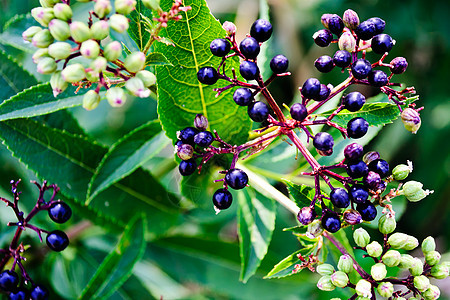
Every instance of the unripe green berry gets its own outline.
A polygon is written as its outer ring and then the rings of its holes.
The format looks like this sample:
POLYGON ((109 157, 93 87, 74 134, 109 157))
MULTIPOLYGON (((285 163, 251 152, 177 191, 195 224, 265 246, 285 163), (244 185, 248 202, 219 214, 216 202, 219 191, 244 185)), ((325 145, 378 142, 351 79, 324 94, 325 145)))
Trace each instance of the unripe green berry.
POLYGON ((439 264, 432 267, 430 273, 434 278, 439 279, 444 279, 448 277, 449 275, 449 268, 447 265, 443 264, 439 264))
POLYGON ((146 7, 153 10, 158 10, 160 7, 160 0, 142 0, 142 2, 144 5, 146 7))
POLYGON ((359 228, 354 231, 353 236, 355 243, 360 247, 365 247, 369 244, 370 240, 370 236, 368 232, 362 228, 359 228))
POLYGON ((99 105, 100 101, 100 97, 98 93, 93 90, 89 90, 84 96, 82 106, 87 110, 92 110, 96 108, 99 105))
POLYGON ((45 57, 49 57, 48 50, 48 48, 42 48, 35 51, 35 52, 32 57, 33 62, 37 64, 39 61, 41 59, 45 57))
POLYGON ((150 90, 144 86, 143 82, 139 78, 135 77, 130 79, 125 83, 125 88, 132 94, 136 96, 141 98, 145 98, 149 97, 150 93, 150 90))
POLYGON ((358 281, 356 285, 355 290, 358 296, 365 297, 370 298, 372 294, 372 287, 370 282, 366 280, 362 279, 358 281))
POLYGON ((396 228, 396 222, 395 218, 392 214, 388 213, 386 214, 381 216, 378 222, 378 227, 380 232, 384 234, 389 234, 393 232, 396 228))
POLYGON ((69 24, 67 22, 57 19, 53 19, 49 24, 49 30, 52 35, 56 40, 63 41, 67 40, 70 36, 71 35, 70 30, 69 24))
POLYGON ((421 292, 423 292, 427 290, 430 286, 430 281, 427 276, 421 275, 419 276, 415 276, 414 279, 414 286, 421 292))
POLYGON ((145 87, 149 87, 156 84, 156 76, 151 72, 146 70, 142 70, 136 73, 136 77, 142 80, 144 84, 145 87))
POLYGON ((371 272, 370 272, 373 279, 377 281, 383 280, 386 276, 387 275, 387 271, 386 266, 382 263, 377 263, 371 267, 371 272))
POLYGON ((321 264, 316 267, 316 272, 323 276, 328 275, 332 275, 335 270, 333 266, 329 264, 325 263, 323 264, 321 264))
POLYGON ((54 97, 56 97, 65 90, 68 86, 68 84, 64 79, 61 74, 61 71, 56 71, 58 72, 53 73, 50 80, 50 84, 52 88, 54 97))
POLYGON ((40 5, 45 8, 49 8, 53 7, 54 4, 52 0, 39 0, 40 5))
POLYGON ((409 181, 404 184, 402 189, 401 191, 409 201, 414 202, 420 201, 428 195, 432 193, 433 193, 433 191, 425 190, 422 189, 423 185, 422 183, 415 181, 409 181))
POLYGON ((136 0, 115 0, 114 6, 117 13, 125 15, 127 15, 136 8, 136 0))
POLYGON ((387 298, 391 297, 394 291, 394 287, 392 283, 388 282, 382 282, 378 285, 377 290, 377 291, 380 295, 381 296, 387 298))
POLYGON ((346 287, 349 281, 347 274, 341 271, 337 271, 331 275, 331 280, 334 286, 342 288, 346 287))
POLYGON ((390 244, 392 248, 397 249, 403 249, 404 244, 405 244, 408 239, 408 235, 407 235, 403 233, 393 233, 388 239, 388 243, 390 244))
POLYGON ((374 257, 378 257, 382 254, 383 248, 377 241, 374 241, 372 242, 366 246, 366 250, 369 256, 374 257))
POLYGON ((115 14, 110 17, 109 24, 112 29, 120 33, 122 33, 129 29, 129 19, 124 16, 120 14, 115 14))
POLYGON ((400 260, 400 264, 399 262, 398 267, 403 269, 407 269, 411 268, 414 264, 414 257, 408 254, 402 254, 400 260))
POLYGON ((429 236, 427 238, 423 240, 421 248, 422 248, 422 252, 425 254, 428 252, 435 251, 436 247, 435 241, 433 237, 429 236))
POLYGON ((31 42, 34 35, 39 32, 43 30, 41 27, 37 26, 32 26, 30 27, 22 33, 22 36, 25 41, 31 42))
POLYGON ((343 20, 345 26, 350 29, 355 30, 358 26, 360 22, 358 14, 354 11, 350 9, 348 9, 344 12, 343 16, 342 20, 343 20))
POLYGON ((90 28, 85 23, 77 21, 75 21, 70 24, 70 32, 72 37, 76 42, 81 43, 91 38, 92 34, 90 28))
POLYGON ((42 74, 51 74, 55 72, 57 68, 57 65, 54 59, 49 57, 45 57, 40 60, 39 61, 37 65, 37 71, 42 74))
POLYGON ((95 83, 99 81, 100 77, 100 76, 99 72, 92 70, 88 69, 90 70, 86 71, 86 79, 90 82, 95 83))
POLYGON ((58 42, 51 44, 48 48, 48 54, 54 58, 58 60, 61 59, 65 59, 70 56, 72 48, 70 44, 65 42, 58 42))
POLYGON ((414 257, 413 262, 412 266, 409 268, 410 274, 414 276, 418 276, 422 274, 423 272, 423 263, 419 258, 415 258, 414 257))
POLYGON ((40 48, 46 48, 53 43, 54 39, 49 30, 47 29, 43 29, 35 34, 32 39, 32 42, 33 46, 40 48))
POLYGON ((127 70, 132 73, 135 73, 143 69, 145 65, 146 59, 145 54, 141 52, 133 52, 127 56, 124 62, 124 65, 127 70))
POLYGON ((396 250, 389 250, 383 255, 382 260, 382 261, 386 266, 390 267, 394 267, 396 266, 400 263, 401 257, 401 253, 396 250))
POLYGON ((426 300, 434 300, 439 298, 440 296, 440 291, 438 287, 434 285, 430 285, 430 286, 422 295, 425 299, 426 300))
POLYGON ((317 284, 317 286, 320 290, 327 291, 332 291, 337 287, 332 283, 331 279, 331 276, 329 275, 325 275, 320 278, 317 284))
POLYGON ((100 72, 105 71, 107 66, 107 61, 105 57, 100 56, 96 58, 96 59, 91 62, 90 67, 93 71, 100 72))
POLYGON ((65 81, 72 83, 82 81, 86 76, 85 68, 80 64, 78 63, 75 64, 72 64, 67 66, 62 70, 61 74, 65 81))
POLYGON ((407 250, 409 251, 414 249, 418 247, 419 246, 419 242, 417 238, 408 235, 408 240, 407 238, 406 242, 402 248, 402 249, 407 250))
POLYGON ((407 165, 403 164, 397 165, 392 171, 393 178, 398 181, 406 179, 408 176, 413 170, 413 166, 411 161, 407 161, 407 165))
POLYGON ((64 3, 56 3, 53 9, 54 11, 54 16, 59 19, 65 21, 67 21, 71 19, 73 14, 72 10, 69 5, 68 5, 64 3))
POLYGON ((94 11, 100 19, 102 19, 108 15, 111 11, 112 10, 112 6, 110 0, 97 0, 94 6, 94 11))
POLYGON ((122 53, 122 46, 118 41, 114 41, 110 43, 104 48, 103 56, 109 61, 114 61, 118 59, 122 53))
POLYGON ((127 99, 127 98, 126 94, 124 90, 118 87, 112 87, 114 88, 110 88, 106 93, 106 97, 109 103, 112 107, 120 107, 124 105, 127 99))
POLYGON ((44 27, 46 27, 48 26, 50 21, 55 18, 54 17, 53 8, 49 8, 38 7, 31 9, 31 14, 36 21, 41 25, 44 27))
POLYGON ((441 258, 441 254, 439 252, 435 251, 430 251, 425 253, 425 259, 427 264, 431 266, 438 264, 441 258))
POLYGON ((347 254, 340 256, 338 264, 338 270, 342 271, 348 274, 349 273, 353 270, 353 261, 351 257, 347 254))
POLYGON ((308 224, 306 236, 312 239, 319 237, 323 232, 324 230, 319 220, 316 220, 308 224))
POLYGON ((108 22, 104 20, 100 20, 98 21, 93 23, 93 24, 91 27, 92 39, 99 41, 100 41, 108 37, 110 32, 108 22))
POLYGON ((406 129, 414 134, 418 131, 421 125, 421 119, 419 114, 415 109, 409 108, 407 108, 402 111, 401 116, 402 121, 406 129))
POLYGON ((97 58, 100 52, 100 48, 99 43, 93 40, 87 40, 82 43, 80 48, 80 52, 83 57, 92 59, 97 58))
POLYGON ((351 52, 355 49, 356 45, 356 40, 352 34, 350 32, 346 31, 344 32, 343 32, 338 41, 338 45, 340 50, 345 50, 349 52, 351 52))

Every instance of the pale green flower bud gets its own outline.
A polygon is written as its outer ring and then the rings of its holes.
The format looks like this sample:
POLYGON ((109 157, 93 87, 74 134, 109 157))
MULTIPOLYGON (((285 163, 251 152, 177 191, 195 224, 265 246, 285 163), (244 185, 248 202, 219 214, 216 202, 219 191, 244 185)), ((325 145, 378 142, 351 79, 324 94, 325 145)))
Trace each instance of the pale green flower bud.
POLYGON ((115 2, 114 4, 116 12, 120 14, 127 15, 130 13, 135 9, 136 5, 136 0, 115 0, 115 2))
POLYGON ((397 165, 392 171, 393 178, 398 181, 406 179, 409 174, 413 171, 413 166, 411 161, 407 161, 407 165, 403 164, 397 165))
POLYGON ((383 255, 382 260, 382 261, 386 266, 390 267, 394 267, 396 266, 400 263, 401 257, 401 253, 396 250, 389 250, 383 255))
POLYGON ((399 263, 398 267, 403 269, 407 269, 411 268, 414 264, 414 257, 413 257, 410 255, 406 254, 402 254, 400 259, 400 263, 399 263))
POLYGON ((327 276, 322 276, 319 280, 317 284, 317 286, 320 290, 327 291, 332 291, 334 290, 336 286, 332 284, 331 277, 330 275, 325 275, 327 276))
POLYGON ((418 131, 421 125, 421 119, 419 113, 415 110, 411 108, 407 108, 402 111, 401 116, 402 121, 406 129, 414 134, 418 131))
POLYGON ((91 82, 94 83, 98 82, 100 78, 99 73, 99 72, 92 70, 90 70, 86 72, 86 79, 91 82))
POLYGON ((109 24, 112 29, 120 33, 122 33, 129 29, 129 22, 128 18, 123 15, 119 14, 115 14, 110 17, 109 24))
POLYGON ((118 87, 112 87, 114 88, 110 88, 106 93, 106 97, 109 103, 112 107, 119 107, 124 105, 127 99, 126 94, 124 90, 118 87))
POLYGON ((335 270, 333 266, 329 264, 325 263, 323 264, 321 264, 316 267, 316 272, 323 276, 328 275, 332 275, 335 270))
POLYGON ((105 71, 107 66, 107 62, 106 58, 100 56, 91 62, 90 67, 93 71, 100 72, 101 72, 105 71))
POLYGON ((306 236, 312 239, 319 237, 323 232, 324 230, 319 220, 316 220, 307 225, 309 226, 307 228, 306 236))
POLYGON ((67 40, 70 36, 71 35, 70 30, 69 24, 67 22, 57 19, 53 19, 49 24, 49 30, 52 35, 56 40, 63 41, 67 40))
POLYGON ((141 98, 145 98, 149 97, 150 93, 150 90, 144 86, 143 81, 138 78, 135 77, 130 79, 125 83, 125 88, 132 94, 136 96, 141 98))
POLYGON ((104 20, 100 20, 100 21, 95 22, 91 27, 92 39, 100 41, 108 37, 110 32, 108 22, 104 20))
POLYGON ((160 0, 142 0, 142 2, 144 5, 146 7, 153 10, 158 10, 160 7, 160 0))
POLYGON ((53 73, 50 80, 50 84, 52 88, 54 97, 56 97, 61 93, 68 87, 68 83, 64 80, 61 74, 61 71, 56 71, 58 72, 53 73))
POLYGON ((430 251, 426 253, 425 256, 426 263, 431 266, 438 264, 441 258, 441 254, 439 252, 435 251, 430 251))
POLYGON ((392 283, 388 282, 382 282, 378 285, 377 290, 377 291, 380 295, 381 296, 387 298, 391 297, 394 291, 394 287, 392 283))
POLYGON ((362 228, 359 228, 354 231, 353 236, 355 243, 360 247, 365 247, 369 244, 370 240, 370 236, 368 232, 362 228))
POLYGON ((65 81, 72 83, 82 81, 86 76, 85 68, 80 64, 78 63, 75 64, 69 65, 64 68, 64 70, 62 70, 61 74, 65 81))
POLYGON ((374 241, 372 242, 366 246, 366 250, 369 256, 373 257, 377 257, 381 255, 383 250, 383 247, 376 241, 374 241))
POLYGON ((364 297, 371 298, 372 292, 371 294, 371 289, 372 287, 370 282, 366 280, 362 279, 358 281, 358 282, 356 285, 355 290, 358 296, 364 297))
POLYGON ((396 222, 395 218, 392 214, 388 213, 386 214, 381 216, 378 223, 378 227, 380 232, 384 234, 389 234, 393 232, 396 228, 396 222))
POLYGON ((338 45, 340 50, 345 50, 349 52, 355 51, 354 50, 356 46, 356 40, 352 34, 350 32, 346 31, 342 33, 338 41, 338 45))
POLYGON ((53 9, 54 11, 54 16, 59 19, 65 21, 67 21, 71 19, 73 15, 72 8, 71 10, 70 6, 64 3, 56 3, 53 9))
POLYGON ((125 58, 124 65, 127 70, 132 73, 135 73, 143 69, 145 65, 146 58, 144 53, 140 52, 134 52, 130 54, 125 58))
POLYGON ((437 265, 436 265, 431 268, 431 272, 430 272, 433 277, 437 279, 444 279, 448 277, 449 275, 449 268, 447 265, 443 264, 439 264, 437 265))
POLYGON ((43 30, 41 27, 37 26, 32 26, 30 27, 22 33, 22 36, 25 41, 31 42, 35 34, 43 30))
POLYGON ((96 108, 99 105, 100 101, 100 97, 98 93, 93 90, 89 90, 84 96, 82 106, 87 110, 92 110, 96 108))
POLYGON ((343 16, 342 20, 343 20, 345 26, 350 29, 355 30, 358 26, 360 22, 358 14, 354 11, 350 9, 348 9, 344 12, 343 16))
POLYGON ((49 55, 58 60, 61 59, 65 59, 70 56, 72 48, 72 47, 69 43, 63 42, 57 42, 55 43, 54 43, 48 47, 48 51, 49 55))
POLYGON ((397 249, 403 249, 404 244, 407 242, 409 236, 403 233, 394 233, 388 238, 388 242, 391 246, 392 248, 397 249))
POLYGON ((433 237, 429 236, 427 238, 423 240, 422 245, 422 250, 425 255, 428 252, 435 251, 436 247, 435 241, 433 237))
POLYGON ((40 48, 46 48, 53 43, 54 39, 49 30, 47 29, 43 29, 35 34, 32 39, 32 42, 33 46, 40 48))
POLYGON ((45 57, 49 57, 48 50, 48 48, 42 48, 35 51, 35 52, 32 57, 33 62, 37 64, 39 61, 41 59, 45 57))
POLYGON ((425 299, 426 300, 434 300, 439 298, 440 296, 440 291, 438 287, 434 285, 430 285, 430 286, 422 295, 425 299))
POLYGON ((51 74, 55 72, 57 68, 57 65, 54 59, 49 57, 45 57, 41 59, 40 59, 37 65, 37 71, 42 74, 51 74))
POLYGON ((102 19, 108 15, 111 11, 112 10, 112 6, 110 0, 97 0, 94 6, 94 11, 100 19, 102 19))
POLYGON ((114 41, 110 43, 104 48, 103 56, 109 61, 114 61, 118 59, 122 53, 122 46, 118 41, 114 41))
POLYGON ((347 274, 341 271, 337 271, 331 275, 331 280, 334 286, 335 285, 336 287, 340 287, 342 288, 346 287, 349 281, 347 274))
POLYGON ((430 286, 430 281, 426 276, 422 275, 418 276, 415 276, 414 279, 414 286, 421 292, 423 292, 427 290, 430 286))
POLYGON ((80 48, 80 52, 83 57, 92 59, 98 57, 98 56, 100 52, 100 47, 98 43, 96 41, 92 40, 87 40, 82 43, 80 48))
POLYGON ((226 31, 228 36, 235 34, 236 30, 236 25, 234 23, 227 21, 225 21, 222 26, 225 31, 226 31))
POLYGON ((387 271, 386 266, 382 263, 377 263, 371 267, 371 272, 370 272, 373 279, 377 281, 383 280, 386 276, 387 275, 387 271))
POLYGON ((44 27, 46 27, 48 26, 50 21, 55 18, 54 17, 53 8, 49 8, 38 7, 31 9, 31 14, 36 21, 41 25, 44 27))
POLYGON ((340 256, 338 264, 338 269, 348 274, 349 273, 353 270, 353 261, 351 257, 347 254, 340 256))
POLYGON ((91 38, 92 34, 90 29, 87 24, 77 21, 75 21, 70 24, 70 32, 72 37, 75 41, 80 43, 85 41, 91 38))
POLYGON ((423 262, 418 258, 414 258, 413 263, 413 265, 409 268, 410 274, 414 276, 418 276, 422 274, 423 272, 423 262))
POLYGON ((149 87, 156 84, 156 76, 151 72, 146 70, 142 70, 136 73, 136 77, 142 80, 144 84, 145 87, 149 87))
POLYGON ((409 251, 414 249, 418 247, 419 246, 419 242, 418 239, 412 236, 408 236, 408 238, 406 242, 402 248, 402 249, 407 250, 409 251))

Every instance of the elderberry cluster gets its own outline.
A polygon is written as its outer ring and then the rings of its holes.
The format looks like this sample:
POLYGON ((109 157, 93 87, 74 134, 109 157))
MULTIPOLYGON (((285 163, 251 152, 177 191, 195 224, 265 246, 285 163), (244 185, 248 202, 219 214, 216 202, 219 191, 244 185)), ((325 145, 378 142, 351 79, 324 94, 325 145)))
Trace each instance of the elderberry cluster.
POLYGON ((69 244, 69 239, 65 232, 58 230, 48 231, 37 227, 29 222, 39 211, 47 211, 51 220, 60 224, 67 222, 71 217, 72 213, 71 208, 64 202, 60 200, 55 200, 56 195, 60 189, 55 185, 48 185, 45 180, 42 186, 35 182, 34 183, 39 189, 39 197, 35 206, 27 216, 19 209, 18 205, 20 192, 16 190, 20 180, 16 181, 11 181, 14 200, 12 201, 0 197, 0 200, 13 209, 18 221, 16 222, 9 222, 7 226, 13 226, 17 227, 14 237, 7 249, 2 249, 0 253, 2 258, 0 262, 0 292, 8 294, 9 300, 24 300, 28 299, 37 300, 44 300, 49 298, 49 292, 44 286, 37 284, 31 279, 22 262, 26 259, 21 255, 25 250, 24 246, 19 240, 21 233, 28 228, 36 232, 42 242, 41 233, 46 233, 46 243, 49 248, 54 251, 59 252, 65 249, 69 244), (47 190, 53 190, 53 193, 48 202, 44 200, 44 195, 47 190), (5 267, 12 258, 12 268, 5 270, 5 267), (15 272, 16 266, 20 270, 19 274, 15 272), (31 283, 31 289, 25 286, 31 283))

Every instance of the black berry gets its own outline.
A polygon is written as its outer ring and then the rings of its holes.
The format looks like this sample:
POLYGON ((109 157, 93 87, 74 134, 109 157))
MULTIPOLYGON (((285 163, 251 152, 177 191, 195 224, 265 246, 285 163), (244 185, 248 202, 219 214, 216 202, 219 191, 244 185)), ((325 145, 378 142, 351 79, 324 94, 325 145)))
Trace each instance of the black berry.
POLYGON ((391 66, 390 69, 393 74, 400 74, 405 72, 408 66, 407 60, 403 57, 395 57, 390 63, 391 66))
POLYGON ((319 95, 313 100, 321 101, 327 99, 331 92, 331 90, 327 85, 323 84, 320 85, 320 90, 319 95))
POLYGON ((49 295, 49 293, 47 289, 43 286, 39 285, 35 285, 31 290, 30 295, 32 300, 44 300, 48 299, 49 295))
POLYGON ((314 208, 312 208, 308 206, 309 207, 303 207, 299 212, 297 215, 297 218, 300 223, 304 225, 308 225, 309 224, 315 219, 316 215, 314 208))
POLYGON ((344 28, 344 24, 342 18, 336 14, 333 14, 329 16, 327 20, 328 29, 333 33, 337 35, 340 35, 342 32, 344 28))
POLYGON ((217 82, 218 78, 218 74, 216 70, 214 68, 210 67, 202 67, 197 73, 197 77, 200 82, 204 84, 211 85, 217 82))
POLYGON ((355 30, 356 33, 359 38, 363 40, 368 40, 372 38, 376 33, 376 27, 374 22, 369 20, 368 20, 361 22, 355 30))
POLYGON ((285 56, 280 54, 273 57, 270 62, 270 67, 273 73, 278 74, 280 74, 286 72, 289 64, 288 60, 285 56))
POLYGON ((227 55, 230 51, 231 50, 231 46, 228 40, 226 39, 216 39, 212 41, 210 45, 210 49, 212 54, 219 57, 223 57, 227 55))
POLYGON ((262 122, 266 120, 269 114, 269 108, 264 102, 258 101, 249 105, 247 111, 249 116, 253 121, 258 122, 262 122))
POLYGON ((348 194, 346 190, 342 188, 335 188, 337 189, 333 189, 330 194, 330 199, 334 206, 340 208, 347 208, 350 203, 349 195, 348 194))
POLYGON ((363 178, 363 182, 366 187, 374 191, 378 190, 378 187, 382 181, 380 176, 378 173, 371 171, 369 171, 367 175, 363 178))
POLYGON ((388 82, 388 77, 386 73, 380 70, 373 70, 369 73, 368 78, 368 80, 371 85, 375 87, 380 87, 385 86, 388 82))
POLYGON ((358 185, 354 185, 350 188, 349 193, 350 199, 355 203, 363 203, 368 199, 369 195, 368 190, 362 185, 356 184, 358 185))
POLYGON ((363 95, 359 92, 355 91, 357 92, 352 92, 348 94, 343 98, 343 102, 345 109, 346 109, 352 112, 356 112, 356 111, 360 110, 365 103, 366 99, 364 95, 363 95))
POLYGON ((344 50, 340 50, 336 51, 333 57, 333 61, 336 66, 341 68, 345 68, 349 66, 351 62, 351 55, 348 51, 344 50))
POLYGON ((369 124, 364 118, 361 117, 357 117, 350 120, 347 125, 347 134, 350 138, 357 139, 362 137, 366 134, 368 130, 369 124))
POLYGON ((26 289, 22 288, 17 288, 19 289, 16 289, 9 294, 9 300, 29 300, 29 297, 28 292, 26 289))
POLYGON ((308 114, 307 109, 304 104, 298 103, 296 103, 291 106, 290 111, 291 117, 295 120, 299 121, 303 121, 307 116, 308 114))
POLYGON ((317 31, 313 36, 313 38, 316 44, 321 47, 327 47, 331 42, 333 38, 332 32, 326 29, 324 29, 317 31))
POLYGON ((54 251, 59 252, 65 249, 69 244, 69 240, 66 234, 62 231, 58 230, 55 230, 49 233, 48 233, 46 238, 46 242, 49 248, 54 251))
POLYGON ((372 69, 371 63, 367 60, 363 59, 358 59, 352 64, 351 69, 352 75, 357 79, 362 79, 366 78, 372 69))
POLYGON ((377 214, 377 212, 376 207, 369 201, 367 201, 363 203, 359 203, 356 208, 356 209, 360 214, 363 220, 367 221, 371 221, 375 219, 377 214))
POLYGON ((394 45, 393 42, 392 38, 387 34, 379 34, 375 36, 374 36, 371 41, 371 47, 373 51, 374 52, 378 54, 383 54, 390 51, 394 45))
POLYGON ((49 217, 55 222, 58 223, 64 223, 69 220, 72 214, 72 211, 70 207, 66 203, 62 201, 58 201, 58 202, 53 203, 48 210, 49 217))
POLYGON ((385 21, 382 19, 378 17, 371 17, 373 18, 369 18, 368 21, 374 24, 375 28, 375 34, 380 34, 384 31, 385 27, 385 21))
POLYGON ((246 88, 239 88, 237 89, 236 89, 233 95, 233 99, 235 102, 237 104, 241 106, 247 106, 251 103, 253 102, 254 98, 250 89, 246 88))
POLYGON ((201 132, 200 132, 194 136, 194 143, 199 146, 202 147, 208 147, 214 140, 213 134, 211 132, 207 131, 203 131, 201 132))
POLYGON ((367 165, 361 160, 357 161, 352 161, 347 164, 346 171, 348 175, 352 178, 356 179, 357 178, 363 177, 367 175, 369 170, 367 165))
POLYGON ((323 73, 327 73, 331 71, 334 67, 334 63, 332 58, 329 56, 325 55, 320 57, 315 60, 314 64, 317 70, 323 73))
POLYGON ((255 62, 248 61, 242 61, 240 65, 239 70, 242 77, 248 80, 252 80, 256 79, 259 73, 259 69, 255 62))
POLYGON ((238 189, 242 189, 247 185, 248 181, 248 176, 243 170, 235 168, 231 169, 226 173, 225 178, 226 183, 232 188, 237 190, 238 189))
POLYGON ((255 59, 259 53, 260 51, 260 47, 258 41, 254 38, 252 37, 248 37, 241 41, 239 48, 242 54, 248 59, 255 59))
POLYGON ((14 290, 17 286, 19 282, 19 276, 13 271, 9 270, 5 270, 0 273, 0 290, 7 292, 10 292, 14 290))
POLYGON ((273 30, 272 25, 269 21, 262 19, 258 19, 253 23, 251 27, 250 32, 251 37, 255 38, 258 42, 264 42, 270 38, 273 30))
POLYGON ((304 83, 301 90, 301 93, 305 98, 310 99, 314 99, 318 97, 320 93, 320 85, 321 85, 319 80, 315 78, 308 78, 304 83))
POLYGON ((179 171, 182 176, 188 176, 192 174, 196 171, 197 165, 197 164, 194 159, 188 159, 190 160, 185 160, 181 161, 179 167, 179 171))
POLYGON ((221 188, 222 189, 218 189, 213 195, 213 203, 215 207, 221 210, 229 208, 232 203, 232 195, 228 190, 221 188))
POLYGON ((329 134, 325 132, 320 132, 316 134, 313 140, 313 144, 316 149, 323 151, 327 151, 333 148, 334 144, 334 140, 332 136, 329 134))
POLYGON ((179 147, 184 144, 182 140, 178 139, 175 143, 174 147, 175 145, 175 147, 179 147))
POLYGON ((194 137, 198 132, 199 134, 199 130, 193 127, 187 127, 185 128, 179 132, 178 138, 182 141, 182 144, 187 144, 194 145, 194 137))
POLYGON ((352 143, 348 145, 347 145, 344 150, 344 154, 345 158, 351 161, 353 161, 360 160, 363 154, 363 146, 360 145, 356 143, 352 143))
POLYGON ((334 233, 338 231, 341 227, 341 224, 339 218, 337 214, 333 212, 327 212, 323 215, 321 223, 323 228, 328 231, 332 233, 334 233))
POLYGON ((390 171, 389 164, 384 160, 380 159, 376 159, 376 160, 371 161, 368 165, 370 171, 373 171, 377 173, 383 178, 387 177, 390 173, 390 171))

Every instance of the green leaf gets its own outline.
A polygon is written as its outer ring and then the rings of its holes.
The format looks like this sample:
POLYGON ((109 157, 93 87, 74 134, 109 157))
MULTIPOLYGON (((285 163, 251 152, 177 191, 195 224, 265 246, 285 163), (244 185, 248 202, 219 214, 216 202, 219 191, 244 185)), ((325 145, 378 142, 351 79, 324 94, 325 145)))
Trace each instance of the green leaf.
POLYGON ((108 299, 130 276, 134 266, 143 256, 146 244, 145 241, 145 230, 147 226, 145 217, 141 216, 130 221, 117 245, 104 260, 98 268, 96 272, 78 299, 108 299))
POLYGON ((18 15, 14 17, 7 22, 3 28, 3 32, 0 33, 0 43, 14 47, 25 52, 32 53, 37 50, 32 44, 24 41, 22 37, 22 33, 29 27, 39 25, 31 16, 30 14, 18 15))
POLYGON ((150 38, 150 33, 146 29, 146 25, 145 25, 147 21, 145 17, 152 19, 152 11, 143 5, 142 0, 138 0, 136 5, 136 9, 131 12, 128 17, 130 19, 128 33, 130 36, 136 43, 140 51, 144 50, 145 47, 150 38))
POLYGON ((33 85, 37 84, 37 80, 29 73, 23 69, 21 65, 14 59, 3 51, 0 51, 0 102, 3 100, 8 98, 33 85))
POLYGON ((158 120, 156 120, 143 125, 132 131, 113 145, 103 158, 90 182, 87 194, 86 205, 102 191, 130 174, 142 165, 169 144, 169 140, 161 133, 161 126, 158 120))
POLYGON ((255 273, 266 254, 271 240, 273 231, 275 227, 276 209, 277 207, 275 201, 260 194, 250 188, 245 188, 238 196, 239 205, 238 210, 238 232, 240 239, 241 271, 240 279, 245 283, 255 273))
POLYGON ((151 52, 153 53, 149 53, 146 58, 146 65, 168 65, 172 66, 172 65, 168 59, 164 56, 164 54, 156 52, 151 52))
MULTIPOLYGON (((171 139, 176 140, 176 132, 188 126, 192 126, 195 115, 201 113, 207 117, 211 128, 217 130, 222 139, 234 144, 239 144, 247 138, 250 127, 250 121, 245 107, 236 106, 232 98, 233 89, 226 91, 216 98, 213 89, 226 85, 222 80, 211 86, 202 85, 197 79, 197 73, 200 68, 206 66, 218 66, 221 59, 212 55, 209 49, 210 43, 213 39, 226 36, 225 31, 221 28, 221 24, 212 16, 205 0, 186 0, 183 5, 193 7, 188 12, 180 12, 182 19, 176 22, 171 21, 166 28, 161 31, 161 36, 166 37, 173 41, 174 46, 167 46, 162 43, 155 43, 155 51, 164 54, 173 66, 156 66, 158 82, 158 111, 163 128, 171 139)), ((228 76, 232 76, 231 67, 238 69, 239 63, 237 58, 227 60, 226 71, 228 76)), ((170 8, 173 2, 169 0, 161 1, 161 8, 166 11, 170 8)))
POLYGON ((281 278, 286 277, 294 274, 298 274, 302 269, 300 269, 298 273, 293 273, 296 264, 301 264, 302 261, 298 258, 299 254, 306 257, 312 253, 315 248, 315 245, 311 245, 313 246, 303 248, 289 255, 282 260, 277 264, 274 267, 265 277, 266 279, 281 278))
POLYGON ((311 205, 312 200, 313 201, 315 193, 315 189, 312 187, 305 185, 298 185, 291 182, 287 180, 283 180, 283 181, 287 186, 289 192, 292 197, 299 208, 300 208, 311 205))
MULTIPOLYGON (((355 112, 350 112, 344 109, 340 112, 333 118, 333 122, 337 123, 339 126, 346 127, 348 122, 352 119, 358 117, 362 117, 372 126, 376 126, 385 125, 390 123, 394 120, 397 119, 400 114, 397 106, 393 104, 389 103, 366 103, 359 111, 355 112)), ((325 117, 329 116, 334 110, 333 111, 329 111, 319 115, 325 117)))

